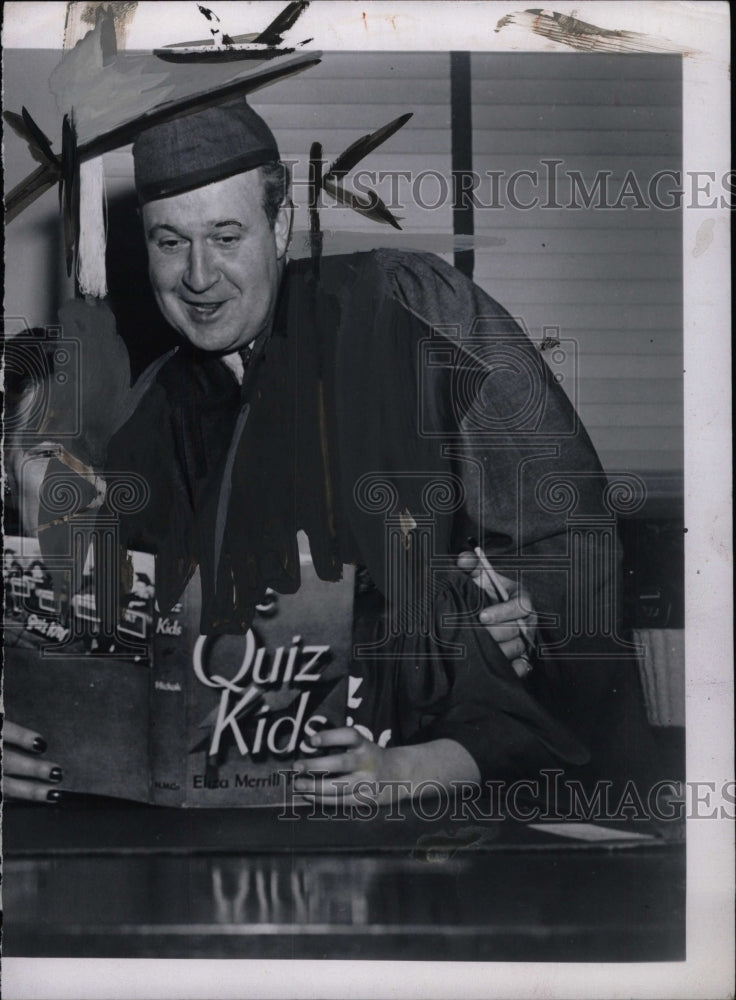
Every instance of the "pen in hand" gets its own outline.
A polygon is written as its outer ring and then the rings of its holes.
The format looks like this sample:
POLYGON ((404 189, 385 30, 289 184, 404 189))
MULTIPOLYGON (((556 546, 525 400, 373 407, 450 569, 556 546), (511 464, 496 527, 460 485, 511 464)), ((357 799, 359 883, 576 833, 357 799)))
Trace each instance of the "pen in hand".
POLYGON ((498 574, 493 568, 485 553, 475 538, 468 537, 468 542, 471 546, 474 553, 479 560, 479 564, 485 572, 495 591, 499 601, 504 602, 509 600, 509 594, 502 580, 498 574))
MULTIPOLYGON (((493 589, 499 602, 505 602, 509 600, 509 593, 504 581, 495 570, 477 540, 469 535, 467 540, 478 560, 479 565, 485 574, 493 589)), ((531 670, 531 665, 528 658, 529 654, 534 652, 535 645, 531 628, 520 622, 519 627, 521 637, 526 647, 526 652, 519 658, 527 661, 531 670)))

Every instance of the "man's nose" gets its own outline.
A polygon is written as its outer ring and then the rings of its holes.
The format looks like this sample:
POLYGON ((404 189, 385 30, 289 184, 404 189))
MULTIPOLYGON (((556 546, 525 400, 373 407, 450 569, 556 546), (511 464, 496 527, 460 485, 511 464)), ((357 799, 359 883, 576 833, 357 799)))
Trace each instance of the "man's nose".
POLYGON ((199 294, 205 292, 218 281, 220 276, 219 271, 208 248, 204 246, 193 244, 190 250, 188 265, 182 279, 183 283, 191 292, 199 294))

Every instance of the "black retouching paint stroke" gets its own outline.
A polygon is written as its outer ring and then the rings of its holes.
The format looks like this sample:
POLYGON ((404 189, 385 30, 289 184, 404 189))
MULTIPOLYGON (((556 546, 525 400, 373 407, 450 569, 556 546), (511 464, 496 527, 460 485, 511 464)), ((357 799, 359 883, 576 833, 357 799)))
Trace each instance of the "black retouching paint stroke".
MULTIPOLYGON (((472 175, 472 116, 471 93, 471 53, 452 51, 450 55, 451 109, 451 166, 454 183, 453 218, 453 235, 458 236, 474 236, 474 214, 472 198, 463 196, 465 176, 472 175)), ((472 280, 474 269, 474 250, 455 250, 454 263, 456 268, 472 280)))

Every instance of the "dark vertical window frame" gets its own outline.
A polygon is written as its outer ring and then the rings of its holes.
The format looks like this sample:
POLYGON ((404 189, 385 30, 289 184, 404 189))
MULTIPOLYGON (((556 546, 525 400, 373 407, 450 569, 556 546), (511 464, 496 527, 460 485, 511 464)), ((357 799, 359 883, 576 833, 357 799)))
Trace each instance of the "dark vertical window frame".
MULTIPOLYGON (((453 236, 474 236, 474 210, 471 195, 465 194, 464 175, 472 174, 473 162, 471 82, 471 53, 466 51, 454 51, 450 53, 451 99, 451 146, 452 172, 454 187, 453 214, 453 236)), ((454 254, 454 266, 469 278, 473 278, 475 260, 473 249, 456 250, 454 254)))

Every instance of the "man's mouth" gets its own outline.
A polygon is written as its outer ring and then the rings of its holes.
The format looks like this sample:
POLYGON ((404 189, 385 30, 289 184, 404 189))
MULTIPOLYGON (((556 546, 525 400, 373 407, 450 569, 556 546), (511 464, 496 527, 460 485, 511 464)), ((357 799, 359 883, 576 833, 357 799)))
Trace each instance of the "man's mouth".
POLYGON ((187 308, 195 318, 208 319, 214 317, 225 303, 223 301, 213 302, 194 302, 183 300, 187 308))

